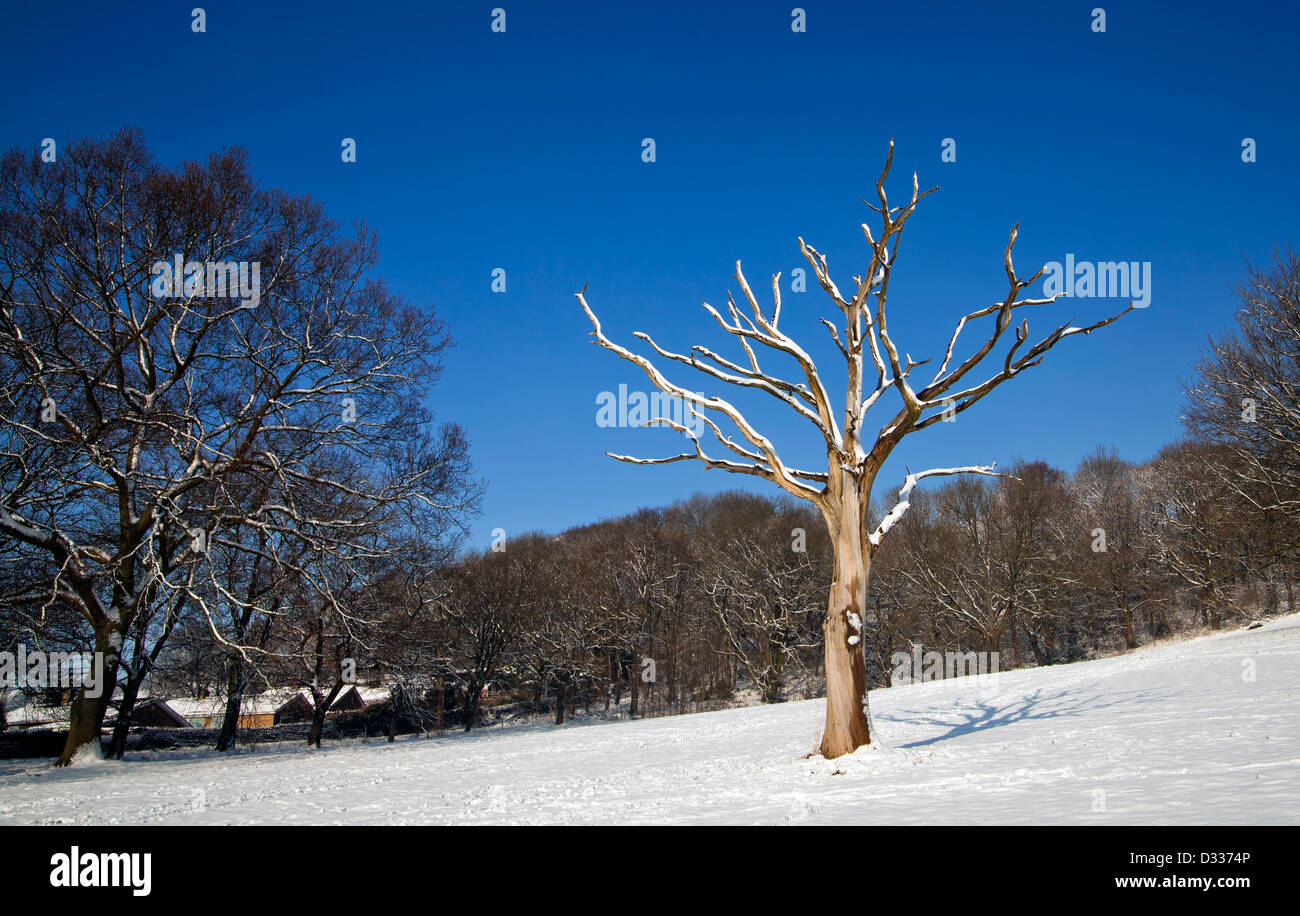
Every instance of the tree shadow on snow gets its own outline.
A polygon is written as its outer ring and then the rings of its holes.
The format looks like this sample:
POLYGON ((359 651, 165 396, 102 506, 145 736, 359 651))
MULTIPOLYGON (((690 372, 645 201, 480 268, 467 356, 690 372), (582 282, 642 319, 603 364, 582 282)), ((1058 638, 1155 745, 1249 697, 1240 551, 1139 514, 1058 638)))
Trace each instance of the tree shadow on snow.
POLYGON ((898 746, 907 748, 922 747, 976 732, 1024 721, 1073 717, 1088 711, 1101 710, 1138 702, 1157 701, 1165 697, 1149 691, 1128 691, 1121 693, 1107 693, 1104 702, 1097 693, 1087 695, 1063 690, 1050 694, 1037 690, 1008 703, 995 698, 975 701, 975 709, 964 708, 950 716, 920 715, 893 715, 873 713, 873 719, 910 725, 925 724, 948 729, 939 735, 906 743, 898 746))

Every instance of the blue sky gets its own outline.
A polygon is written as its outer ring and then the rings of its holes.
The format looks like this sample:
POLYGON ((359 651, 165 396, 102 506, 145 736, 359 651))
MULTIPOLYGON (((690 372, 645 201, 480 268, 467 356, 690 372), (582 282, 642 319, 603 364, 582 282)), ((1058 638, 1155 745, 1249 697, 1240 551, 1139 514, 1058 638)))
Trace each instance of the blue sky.
MULTIPOLYGON (((891 282, 890 330, 913 357, 939 355, 958 316, 1005 294, 1000 256, 1012 223, 1021 222, 1016 264, 1023 274, 1052 259, 1150 261, 1153 304, 1093 336, 1066 341, 1044 362, 960 417, 910 438, 880 478, 882 490, 911 468, 1041 458, 1068 469, 1099 444, 1141 461, 1179 435, 1180 386, 1206 337, 1232 323, 1232 284, 1277 246, 1298 245, 1297 9, 1286 4, 1106 4, 1106 33, 1091 31, 1091 3, 834 4, 805 0, 807 32, 791 32, 791 3, 493 3, 206 3, 207 32, 191 32, 191 3, 28 5, 3 12, 7 49, 0 61, 0 147, 11 148, 141 126, 161 160, 172 165, 226 145, 247 147, 258 181, 319 199, 340 223, 364 218, 379 234, 382 273, 410 299, 436 307, 458 340, 432 402, 440 417, 465 425, 489 489, 473 540, 486 546, 493 528, 553 530, 736 485, 775 493, 762 482, 705 470, 694 463, 639 469, 604 458, 603 451, 672 454, 683 445, 674 432, 598 428, 595 399, 602 390, 650 388, 636 368, 593 346, 573 293, 589 282, 588 299, 619 342, 644 329, 670 349, 729 345, 698 302, 723 303, 739 258, 757 290, 801 264, 797 235, 824 251, 842 285, 865 267, 864 206, 892 136, 897 142, 892 196, 900 198, 916 170, 923 186, 941 185, 914 215, 891 282), (506 33, 491 32, 491 6, 505 4, 506 33), (340 161, 341 138, 357 139, 357 163, 340 161), (957 162, 940 162, 942 139, 956 140, 957 162), (1258 162, 1242 163, 1244 137, 1257 141, 1258 162), (506 269, 507 292, 491 292, 491 272, 506 269), (655 138, 657 162, 641 162, 644 137, 655 138)), ((796 465, 815 466, 820 450, 807 422, 748 397, 735 399, 796 465)), ((832 389, 841 378, 816 317, 834 313, 817 287, 785 297, 783 324, 821 358, 832 389)), ((1123 303, 1077 298, 1031 319, 1031 334, 1064 319, 1095 320, 1123 303)))

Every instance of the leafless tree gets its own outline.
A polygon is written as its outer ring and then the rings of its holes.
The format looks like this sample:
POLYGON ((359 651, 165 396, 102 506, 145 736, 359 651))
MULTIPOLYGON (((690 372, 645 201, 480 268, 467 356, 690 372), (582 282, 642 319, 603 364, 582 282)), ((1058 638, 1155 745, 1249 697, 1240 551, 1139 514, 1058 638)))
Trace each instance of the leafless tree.
POLYGON ((789 669, 802 667, 805 650, 811 648, 822 617, 821 599, 829 548, 822 531, 807 529, 818 519, 794 506, 777 506, 777 514, 764 501, 752 500, 760 516, 720 518, 722 524, 710 530, 705 563, 707 578, 703 585, 725 640, 726 651, 732 653, 765 704, 782 702, 789 669))
POLYGON ((769 312, 760 305, 737 262, 736 278, 752 317, 728 295, 727 316, 705 302, 705 308, 725 332, 739 339, 745 362, 733 361, 700 344, 684 354, 665 349, 644 333, 635 334, 662 359, 688 366, 720 382, 769 394, 813 425, 824 444, 828 464, 824 470, 804 470, 787 465, 772 442, 731 402, 719 396, 705 396, 669 379, 651 360, 614 342, 604 332, 583 291, 576 295, 592 325, 597 344, 640 367, 658 389, 689 404, 689 425, 704 424, 729 456, 710 456, 684 423, 663 416, 649 422, 670 427, 692 437, 692 450, 663 458, 610 457, 636 464, 660 464, 695 459, 709 468, 759 477, 818 507, 833 543, 834 567, 824 632, 827 697, 821 752, 831 759, 870 742, 867 687, 861 631, 871 556, 889 530, 907 510, 909 496, 921 479, 967 473, 994 474, 990 466, 936 468, 909 474, 894 506, 872 531, 867 515, 875 479, 885 461, 904 437, 967 410, 1004 382, 1039 363, 1059 341, 1106 326, 1131 309, 1083 327, 1064 322, 1034 344, 1029 342, 1028 321, 1014 322, 1021 310, 1050 305, 1058 298, 1020 298, 1044 274, 1041 268, 1028 278, 1016 274, 1011 258, 1019 227, 1013 229, 1002 256, 1009 289, 1002 299, 961 316, 930 382, 914 385, 912 372, 929 361, 914 361, 889 332, 885 303, 905 226, 923 196, 914 174, 908 203, 891 207, 884 189, 893 155, 893 144, 875 188, 879 204, 867 204, 881 217, 878 235, 863 225, 871 256, 865 273, 854 278, 853 292, 846 296, 831 277, 826 258, 800 238, 800 249, 844 322, 822 321, 845 362, 847 377, 840 415, 810 354, 782 330, 779 274, 772 277, 773 304, 769 312), (993 326, 984 341, 962 360, 956 356, 960 335, 969 323, 991 317, 993 326), (797 363, 801 381, 790 381, 760 367, 759 352, 763 347, 797 363), (901 403, 875 435, 865 432, 868 412, 892 393, 901 403), (967 378, 998 346, 1010 329, 1014 339, 992 372, 976 382, 967 378), (874 368, 875 384, 864 383, 864 372, 874 368), (737 430, 743 442, 719 425, 719 421, 737 430))
MULTIPOLYGON (((235 521, 223 527, 220 536, 210 548, 210 573, 205 584, 208 590, 202 605, 215 610, 206 619, 210 636, 215 630, 225 667, 224 685, 226 708, 216 745, 217 751, 226 751, 235 746, 239 716, 246 690, 259 675, 259 663, 270 646, 274 623, 291 591, 292 574, 286 570, 278 551, 271 546, 275 535, 264 527, 247 525, 235 521)), ((288 559, 292 563, 301 559, 302 542, 297 542, 299 554, 288 559)), ((262 687, 270 687, 269 682, 263 680, 262 687)))
POLYGON ((648 682, 645 678, 656 665, 656 638, 669 605, 671 593, 681 569, 682 557, 678 532, 674 532, 662 512, 642 510, 626 520, 613 547, 619 559, 612 566, 614 592, 613 621, 618 643, 626 651, 626 673, 629 691, 629 716, 636 716, 642 712, 642 692, 648 682))
POLYGON ((484 691, 491 686, 510 650, 525 631, 531 608, 536 600, 543 535, 524 534, 504 542, 505 549, 470 555, 448 568, 440 608, 452 639, 452 656, 457 667, 458 686, 462 693, 461 726, 468 732, 477 722, 484 691))
POLYGON ((1075 546, 1079 578, 1093 598, 1115 608, 1125 648, 1137 647, 1136 615, 1150 602, 1159 599, 1158 590, 1154 588, 1149 527, 1142 524, 1143 508, 1134 469, 1113 450, 1097 449, 1083 460, 1071 483, 1076 506, 1076 515, 1071 541, 1075 546))
POLYGON ((903 557, 898 571, 916 592, 926 597, 940 613, 977 633, 985 652, 1000 652, 1004 637, 1010 629, 1020 593, 1015 580, 1016 559, 1004 556, 1003 517, 996 490, 976 480, 960 480, 937 493, 934 513, 927 517, 909 518, 909 528, 930 529, 910 539, 917 549, 903 557))
POLYGON ((1231 449, 1211 444, 1185 441, 1164 448, 1153 462, 1146 497, 1152 508, 1146 520, 1156 563, 1192 588, 1200 599, 1202 623, 1218 630, 1225 616, 1239 613, 1228 592, 1228 584, 1248 566, 1250 527, 1249 514, 1236 486, 1227 483, 1234 469, 1242 466, 1231 449))
POLYGON ((413 545, 406 562, 391 568, 378 584, 380 616, 376 623, 372 652, 375 663, 372 680, 389 687, 391 707, 389 739, 394 741, 400 720, 422 732, 442 728, 446 683, 456 670, 451 654, 451 640, 440 610, 445 584, 441 571, 452 558, 444 545, 421 543, 413 545))
POLYGON ((1237 313, 1238 332, 1210 339, 1208 351, 1196 367, 1195 377, 1185 386, 1190 408, 1185 421, 1194 434, 1229 447, 1237 459, 1233 476, 1223 481, 1243 499, 1260 509, 1274 509, 1300 521, 1300 255, 1290 251, 1276 256, 1272 270, 1251 267, 1248 280, 1236 289, 1241 305, 1237 313))
MULTIPOLYGON (((456 427, 433 428, 423 401, 448 338, 437 320, 369 277, 377 257, 374 238, 363 226, 346 238, 313 201, 255 187, 238 149, 170 171, 155 163, 138 132, 127 130, 105 141, 70 142, 56 164, 15 150, 0 160, 0 536, 49 563, 48 594, 79 609, 115 681, 127 639, 170 632, 166 626, 138 627, 141 617, 162 621, 180 592, 210 618, 213 572, 208 549, 234 521, 268 532, 268 545, 310 537, 312 551, 346 553, 362 542, 374 545, 373 521, 402 516, 437 539, 472 507, 477 490, 466 474, 464 438, 456 427), (349 512, 326 519, 305 513, 313 499, 348 503, 349 512), (270 480, 266 501, 238 502, 250 478, 270 480), (173 260, 200 265, 162 283, 173 260)), ((61 765, 98 738, 108 699, 78 696, 61 765)))
MULTIPOLYGON (((1271 269, 1250 268, 1247 281, 1238 286, 1237 332, 1212 338, 1192 380, 1185 385, 1188 402, 1187 426, 1195 436, 1230 448, 1236 460, 1223 481, 1253 512, 1255 525, 1268 543, 1254 561, 1264 574, 1281 575, 1289 608, 1294 609, 1294 581, 1300 569, 1300 269, 1300 256, 1290 250, 1275 255, 1271 269)), ((1210 470, 1227 466, 1219 461, 1210 470)))
POLYGON ((1070 561, 1078 533, 1074 502, 1064 473, 1040 461, 1016 463, 1008 477, 999 480, 996 488, 997 508, 994 514, 997 562, 1011 600, 1010 616, 1013 640, 1018 627, 1025 635, 1039 665, 1078 660, 1085 654, 1079 633, 1082 628, 1097 629, 1094 610, 1069 599, 1080 587, 1075 565, 1070 561))

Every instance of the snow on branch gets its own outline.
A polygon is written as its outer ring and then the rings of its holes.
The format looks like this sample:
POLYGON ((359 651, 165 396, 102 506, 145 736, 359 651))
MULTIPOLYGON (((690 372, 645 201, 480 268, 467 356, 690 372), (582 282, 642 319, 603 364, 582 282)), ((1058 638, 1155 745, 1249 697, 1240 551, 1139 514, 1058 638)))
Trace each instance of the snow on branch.
MULTIPOLYGON (((705 397, 684 387, 670 382, 650 360, 615 343, 604 334, 600 322, 585 300, 585 285, 583 290, 575 295, 593 326, 592 334, 599 345, 641 368, 653 384, 666 394, 673 395, 693 406, 693 414, 700 415, 694 407, 715 411, 728 417, 740 432, 762 455, 765 464, 740 465, 735 462, 713 459, 704 454, 697 439, 692 438, 696 451, 658 459, 642 459, 610 454, 617 460, 639 464, 660 464, 692 459, 701 461, 706 467, 765 477, 797 497, 821 504, 822 492, 803 482, 784 465, 772 442, 762 435, 734 405, 721 397, 705 397)), ((686 432, 683 426, 659 419, 661 424, 686 432)), ((733 303, 732 312, 739 324, 739 314, 733 303)), ((772 382, 772 378, 760 375, 765 381, 772 382)))
POLYGON ((951 468, 939 468, 908 474, 903 485, 898 492, 899 500, 885 516, 877 528, 868 538, 872 551, 879 546, 884 537, 905 514, 910 507, 909 496, 920 480, 930 477, 951 476, 962 474, 974 474, 997 477, 1007 477, 1011 476, 995 472, 996 464, 987 466, 971 466, 951 468))
MULTIPOLYGON (((686 365, 726 384, 766 392, 818 427, 827 448, 827 473, 798 472, 784 466, 774 447, 727 399, 699 395, 669 381, 650 360, 608 340, 585 298, 586 287, 576 296, 593 325, 598 345, 639 366, 659 389, 690 404, 694 413, 715 412, 727 416, 752 448, 742 446, 709 423, 720 444, 744 462, 709 458, 696 442, 694 452, 660 459, 617 458, 642 464, 697 459, 708 467, 768 477, 790 493, 815 503, 833 520, 837 503, 855 502, 863 490, 869 495, 877 473, 904 437, 966 410, 1013 376, 1042 362, 1047 352, 1069 336, 1086 335, 1119 319, 1135 306, 1091 324, 1076 326, 1071 319, 1035 342, 1017 311, 1054 304, 1062 294, 1038 298, 1025 292, 1045 275, 1045 266, 1026 277, 1018 275, 1012 258, 1020 224, 1013 225, 1003 251, 1003 266, 1008 285, 1004 298, 960 316, 929 384, 927 371, 913 385, 912 372, 933 360, 915 359, 889 329, 886 302, 904 231, 920 200, 938 188, 921 191, 916 173, 912 175, 910 195, 891 205, 885 187, 895 147, 891 140, 888 157, 874 187, 877 203, 862 201, 880 216, 875 229, 861 225, 871 255, 864 271, 843 288, 832 278, 827 257, 800 237, 798 244, 818 283, 840 312, 842 321, 818 317, 845 362, 845 397, 832 400, 811 355, 781 329, 780 274, 773 275, 771 312, 759 303, 737 260, 735 274, 746 309, 728 292, 725 308, 701 303, 722 329, 735 338, 746 356, 732 361, 699 344, 682 353, 666 349, 642 331, 634 335, 654 351, 650 355, 686 365), (803 372, 802 382, 778 377, 761 367, 756 343, 793 359, 803 372), (890 393, 897 393, 902 403, 872 437, 867 432, 867 413, 890 393), (963 359, 956 351, 972 322, 991 317, 985 338, 963 359), (966 379, 987 360, 992 365, 978 384, 966 379), (866 375, 875 368, 874 386, 866 375)), ((907 510, 907 497, 916 482, 926 477, 965 473, 992 474, 991 467, 928 470, 908 477, 897 504, 870 539, 873 547, 907 510)))

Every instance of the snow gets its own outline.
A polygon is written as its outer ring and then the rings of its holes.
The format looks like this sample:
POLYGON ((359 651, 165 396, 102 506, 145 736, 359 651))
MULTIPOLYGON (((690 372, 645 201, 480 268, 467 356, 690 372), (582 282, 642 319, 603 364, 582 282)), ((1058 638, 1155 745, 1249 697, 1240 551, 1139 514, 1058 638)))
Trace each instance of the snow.
POLYGON ((636 721, 543 723, 434 738, 370 739, 310 750, 296 744, 220 756, 211 751, 153 752, 122 761, 89 760, 57 771, 46 761, 0 761, 0 823, 395 824, 607 823, 1096 824, 1292 824, 1300 822, 1300 614, 1253 629, 1226 632, 1090 662, 876 690, 869 696, 878 743, 835 761, 807 756, 817 742, 824 704, 810 701, 636 721))
POLYGON ((879 547, 884 537, 892 528, 896 522, 900 520, 910 507, 910 501, 903 499, 883 518, 877 530, 868 537, 870 543, 875 547, 879 547))
MULTIPOLYGON (((214 719, 218 726, 225 715, 227 701, 226 697, 194 698, 168 698, 158 697, 184 719, 191 720, 214 719)), ((272 715, 299 691, 290 690, 259 694, 250 694, 242 697, 239 715, 243 716, 264 715, 272 715)))

